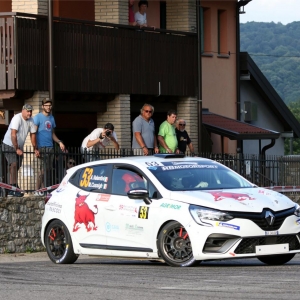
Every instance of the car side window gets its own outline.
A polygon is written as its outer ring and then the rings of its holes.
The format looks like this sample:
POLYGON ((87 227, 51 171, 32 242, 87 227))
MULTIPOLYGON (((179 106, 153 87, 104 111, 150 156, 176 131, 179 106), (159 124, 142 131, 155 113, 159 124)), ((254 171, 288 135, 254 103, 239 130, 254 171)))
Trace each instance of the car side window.
POLYGON ((145 178, 140 174, 131 170, 125 169, 115 169, 113 170, 112 181, 112 194, 121 195, 127 196, 127 192, 132 189, 146 189, 147 187, 147 182, 145 178))
POLYGON ((80 169, 74 178, 70 181, 74 184, 84 190, 92 192, 105 193, 106 193, 109 188, 108 171, 108 166, 106 165, 98 165, 94 166, 90 166, 85 168, 80 169))

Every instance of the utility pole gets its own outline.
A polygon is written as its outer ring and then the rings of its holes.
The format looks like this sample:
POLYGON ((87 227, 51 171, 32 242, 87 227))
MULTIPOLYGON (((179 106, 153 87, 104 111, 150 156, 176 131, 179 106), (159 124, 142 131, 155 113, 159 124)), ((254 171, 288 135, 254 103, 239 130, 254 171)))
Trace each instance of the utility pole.
POLYGON ((53 52, 53 2, 52 0, 48 0, 48 39, 49 47, 48 52, 49 50, 49 55, 48 60, 49 64, 48 69, 49 67, 49 97, 52 101, 53 108, 52 109, 52 115, 54 112, 54 100, 55 102, 54 95, 54 71, 53 52))
POLYGON ((202 151, 202 70, 201 51, 202 46, 201 37, 201 22, 200 18, 201 16, 200 12, 201 8, 201 2, 202 1, 198 0, 196 2, 196 7, 197 29, 197 80, 197 100, 198 122, 198 149, 199 155, 202 151))

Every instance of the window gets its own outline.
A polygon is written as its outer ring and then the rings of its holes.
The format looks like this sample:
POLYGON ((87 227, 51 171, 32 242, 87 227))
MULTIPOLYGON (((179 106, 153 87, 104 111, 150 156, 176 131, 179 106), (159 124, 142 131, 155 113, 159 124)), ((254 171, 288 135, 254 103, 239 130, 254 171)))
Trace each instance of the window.
POLYGON ((221 55, 226 55, 228 54, 227 39, 227 12, 224 10, 218 10, 218 54, 221 55))
POLYGON ((97 166, 90 166, 79 170, 74 174, 70 180, 70 183, 74 184, 74 185, 79 187, 84 190, 91 192, 103 193, 107 193, 108 188, 109 189, 108 166, 106 165, 99 165, 97 166))
POLYGON ((115 169, 113 170, 112 181, 112 194, 122 195, 127 196, 127 192, 132 189, 146 189, 147 187, 147 183, 143 176, 139 174, 136 172, 126 169, 115 169))
POLYGON ((166 2, 164 1, 160 1, 160 29, 166 29, 166 2))
POLYGON ((161 197, 154 185, 141 174, 133 170, 128 169, 124 168, 118 168, 113 170, 112 181, 112 194, 127 196, 127 192, 132 189, 144 189, 148 190, 150 199, 158 199, 161 197))
POLYGON ((210 8, 207 8, 201 7, 201 18, 202 22, 201 27, 202 28, 201 33, 201 37, 202 47, 201 52, 207 53, 212 52, 211 43, 211 12, 210 8))

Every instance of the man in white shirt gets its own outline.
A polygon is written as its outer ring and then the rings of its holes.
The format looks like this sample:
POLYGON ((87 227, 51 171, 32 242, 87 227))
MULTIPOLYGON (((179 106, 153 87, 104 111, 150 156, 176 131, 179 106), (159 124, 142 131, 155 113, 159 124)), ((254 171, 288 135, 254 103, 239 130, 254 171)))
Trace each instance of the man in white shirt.
POLYGON ((138 26, 143 27, 147 27, 147 20, 146 11, 148 7, 148 1, 139 1, 138 5, 139 7, 139 11, 135 13, 135 22, 136 22, 138 26))
POLYGON ((87 154, 85 158, 86 162, 91 161, 99 160, 100 158, 98 154, 97 155, 97 150, 103 149, 107 146, 112 142, 116 150, 119 150, 119 145, 117 141, 117 136, 115 132, 114 133, 114 128, 113 124, 109 123, 106 123, 104 127, 105 128, 97 128, 92 131, 83 141, 81 147, 82 153, 87 154))
MULTIPOLYGON (((4 153, 9 166, 10 180, 10 185, 18 187, 17 182, 17 173, 22 163, 23 155, 23 149, 26 138, 29 132, 30 134, 31 142, 33 147, 35 151, 35 155, 39 157, 39 152, 37 147, 36 138, 36 128, 33 121, 32 116, 32 111, 33 109, 31 105, 25 104, 22 108, 22 112, 15 115, 12 119, 3 140, 2 149, 4 153)), ((8 197, 22 197, 23 194, 12 190, 8 193, 8 197)))

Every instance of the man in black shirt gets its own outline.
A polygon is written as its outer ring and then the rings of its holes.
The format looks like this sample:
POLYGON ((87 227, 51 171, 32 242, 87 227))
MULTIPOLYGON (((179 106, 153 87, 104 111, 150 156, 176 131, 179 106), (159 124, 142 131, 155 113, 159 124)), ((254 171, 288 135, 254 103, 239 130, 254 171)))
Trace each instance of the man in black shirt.
POLYGON ((179 148, 180 152, 185 153, 186 151, 186 146, 188 146, 192 156, 194 156, 194 148, 191 140, 186 130, 185 129, 186 123, 184 119, 179 119, 178 121, 177 119, 176 130, 176 134, 178 142, 178 150, 179 148))

